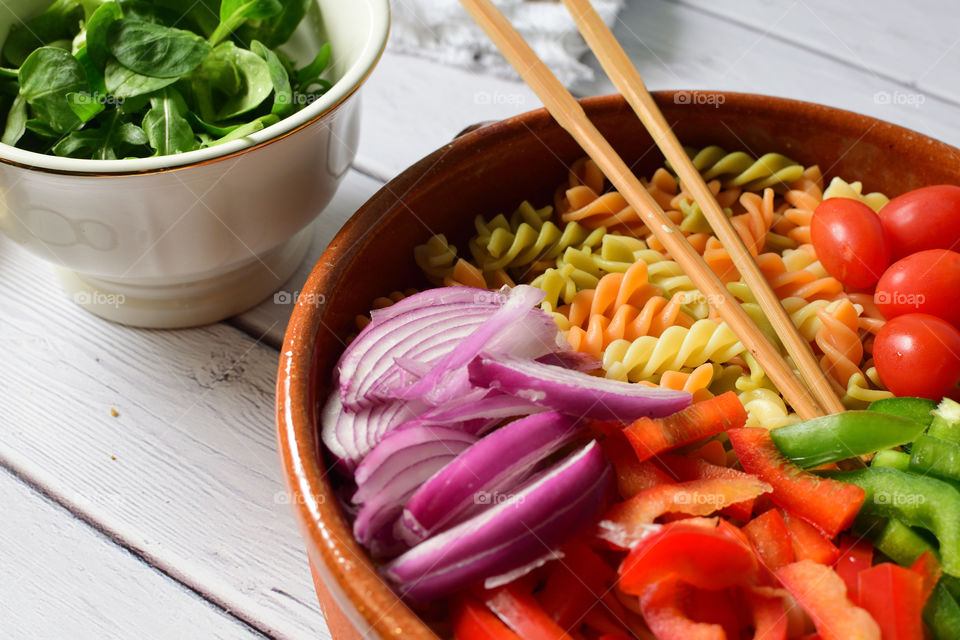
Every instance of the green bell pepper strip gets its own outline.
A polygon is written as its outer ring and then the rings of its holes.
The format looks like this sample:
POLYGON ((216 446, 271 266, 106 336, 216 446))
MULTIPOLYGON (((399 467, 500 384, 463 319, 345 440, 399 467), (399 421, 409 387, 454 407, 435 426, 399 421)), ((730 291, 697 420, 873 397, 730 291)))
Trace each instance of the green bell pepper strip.
POLYGON ((935 410, 938 405, 933 401, 925 398, 907 397, 893 397, 874 401, 868 406, 868 410, 908 418, 927 426, 929 426, 934 418, 931 412, 935 410))
POLYGON ((913 420, 899 416, 868 411, 846 411, 784 426, 770 430, 770 436, 783 454, 800 467, 810 468, 837 461, 866 454, 911 442, 925 431, 925 426, 913 420))
POLYGON ((940 404, 932 411, 932 420, 929 431, 929 435, 951 443, 960 443, 960 404, 948 398, 944 398, 940 404))
POLYGON ((960 493, 953 486, 939 479, 907 473, 886 467, 869 467, 847 472, 828 472, 821 475, 860 486, 866 493, 860 513, 898 520, 904 524, 923 528, 932 532, 939 542, 943 572, 960 577, 960 493))
POLYGON ((885 449, 877 452, 871 462, 871 466, 880 467, 888 467, 896 469, 900 471, 908 471, 910 467, 910 454, 904 452, 891 449, 885 449))
POLYGON ((912 528, 895 519, 891 519, 880 525, 870 532, 864 532, 872 541, 876 549, 901 566, 911 566, 924 552, 929 551, 938 554, 936 548, 924 537, 912 528))
POLYGON ((942 479, 956 482, 960 480, 960 445, 937 438, 930 435, 922 435, 914 441, 910 456, 910 470, 923 474, 929 474, 942 479))
POLYGON ((954 640, 960 637, 960 606, 949 592, 944 584, 938 584, 934 590, 924 610, 924 618, 932 633, 935 640, 954 640))

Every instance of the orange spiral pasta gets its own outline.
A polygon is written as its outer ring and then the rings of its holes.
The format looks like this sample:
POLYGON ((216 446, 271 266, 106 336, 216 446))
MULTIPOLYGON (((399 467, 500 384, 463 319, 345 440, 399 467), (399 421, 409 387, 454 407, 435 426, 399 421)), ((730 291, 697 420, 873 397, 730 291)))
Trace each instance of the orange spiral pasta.
POLYGON ((886 321, 877 306, 873 295, 868 293, 850 293, 846 295, 853 303, 860 306, 863 310, 860 316, 860 321, 859 325, 860 329, 874 335, 876 334, 886 321))
POLYGON ((788 237, 798 243, 810 243, 810 222, 814 211, 823 198, 823 176, 818 166, 815 165, 806 169, 798 180, 791 185, 783 199, 791 206, 783 211, 782 218, 794 226, 787 233, 788 237))
POLYGON ((823 325, 816 335, 816 344, 823 353, 820 366, 837 384, 842 390, 846 390, 848 382, 855 374, 864 375, 859 365, 863 358, 864 350, 858 331, 860 318, 859 313, 854 304, 846 299, 837 302, 829 312, 826 307, 818 309, 817 314, 823 325))
POLYGON ((590 315, 586 321, 586 325, 571 325, 567 333, 567 340, 575 350, 587 353, 599 358, 606 347, 616 340, 622 339, 632 341, 642 336, 650 336, 659 337, 668 328, 674 326, 690 327, 695 320, 682 310, 684 295, 678 294, 669 300, 659 295, 651 296, 640 308, 629 303, 618 306, 611 317, 600 314, 590 315))
MULTIPOLYGON (((763 196, 749 192, 743 194, 739 200, 746 212, 731 218, 730 222, 746 246, 751 255, 756 256, 763 250, 767 234, 773 221, 774 209, 774 191, 768 188, 764 190, 763 196)), ((710 236, 703 252, 704 260, 711 269, 725 284, 737 280, 740 276, 728 252, 716 237, 710 236)))
POLYGON ((764 253, 756 257, 756 261, 761 271, 779 298, 798 297, 808 301, 817 299, 832 300, 843 294, 842 284, 831 276, 821 277, 812 271, 803 268, 792 270, 787 267, 782 256, 775 253, 764 253))

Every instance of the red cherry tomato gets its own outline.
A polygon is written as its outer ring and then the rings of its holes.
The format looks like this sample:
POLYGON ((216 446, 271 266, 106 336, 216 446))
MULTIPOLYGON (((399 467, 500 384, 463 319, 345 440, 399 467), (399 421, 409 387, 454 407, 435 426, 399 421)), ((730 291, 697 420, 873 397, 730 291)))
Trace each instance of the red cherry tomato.
POLYGON ((859 201, 847 198, 829 198, 818 205, 811 220, 810 231, 814 248, 821 263, 828 273, 850 287, 868 287, 876 283, 890 263, 890 252, 879 217, 873 210, 859 201))
POLYGON ((956 326, 960 326, 960 306, 955 299, 960 288, 960 253, 941 249, 934 249, 913 254, 894 263, 882 276, 875 291, 875 300, 880 311, 888 320, 907 313, 924 313, 940 317, 956 326))
POLYGON ((879 330, 874 343, 873 356, 878 375, 889 390, 898 396, 912 396, 929 398, 936 400, 955 390, 960 378, 960 331, 946 321, 931 315, 915 313, 899 316, 888 322, 879 330))
POLYGON ((919 251, 938 248, 960 250, 960 187, 952 185, 936 185, 916 189, 893 199, 880 210, 879 215, 891 246, 892 255, 895 260, 919 251))

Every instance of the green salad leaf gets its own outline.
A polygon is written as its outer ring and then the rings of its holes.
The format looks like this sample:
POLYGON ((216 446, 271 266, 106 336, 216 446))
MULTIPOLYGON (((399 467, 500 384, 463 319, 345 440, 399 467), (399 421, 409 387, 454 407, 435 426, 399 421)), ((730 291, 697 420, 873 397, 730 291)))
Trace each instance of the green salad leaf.
POLYGON ((304 107, 330 88, 331 47, 324 45, 302 69, 279 49, 306 17, 310 0, 59 0, 34 19, 13 26, 0 52, 0 113, 5 113, 1 142, 34 151, 75 158, 116 159, 181 153, 240 139, 273 124, 304 107))

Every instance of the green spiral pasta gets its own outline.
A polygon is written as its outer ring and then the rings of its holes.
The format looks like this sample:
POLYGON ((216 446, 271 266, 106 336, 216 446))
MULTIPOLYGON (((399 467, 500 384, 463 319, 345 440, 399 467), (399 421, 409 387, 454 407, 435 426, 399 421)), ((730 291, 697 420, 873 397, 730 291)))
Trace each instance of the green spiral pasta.
POLYGON ((644 336, 631 342, 623 339, 613 341, 603 353, 602 364, 608 378, 631 381, 654 380, 666 371, 680 370, 686 367, 696 367, 708 361, 723 363, 744 352, 744 347, 735 334, 725 323, 717 323, 708 319, 696 321, 689 329, 679 326, 669 327, 660 337, 644 336))
POLYGON ((516 210, 509 221, 501 214, 488 221, 479 216, 474 220, 477 233, 468 243, 475 262, 484 272, 506 268, 521 268, 540 261, 553 261, 568 247, 591 248, 599 245, 606 231, 602 228, 590 230, 575 222, 567 223, 562 230, 549 219, 552 208, 548 207, 538 210, 525 201, 516 210))
POLYGON ((789 158, 779 153, 768 153, 758 158, 741 151, 728 153, 719 146, 708 146, 701 150, 685 148, 694 165, 701 173, 705 180, 720 179, 724 188, 739 187, 749 191, 758 191, 768 187, 784 190, 788 184, 796 180, 803 174, 804 168, 789 158))

